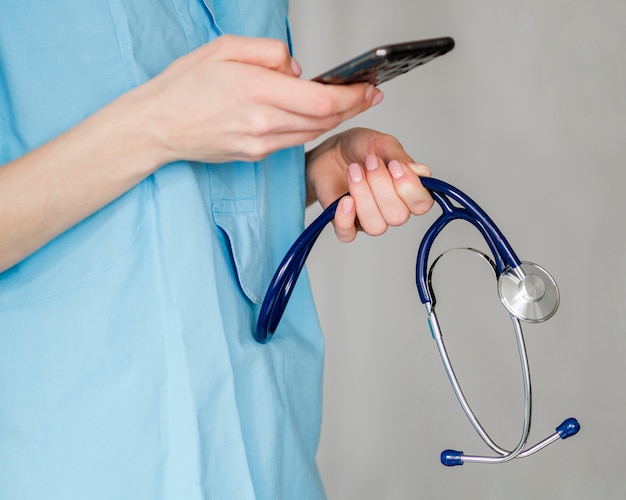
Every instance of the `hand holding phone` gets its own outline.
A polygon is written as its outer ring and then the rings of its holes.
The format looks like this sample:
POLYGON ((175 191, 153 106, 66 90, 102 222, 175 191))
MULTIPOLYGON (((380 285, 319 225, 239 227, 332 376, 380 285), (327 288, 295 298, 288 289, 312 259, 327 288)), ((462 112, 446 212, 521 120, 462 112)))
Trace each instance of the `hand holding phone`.
POLYGON ((432 60, 452 50, 454 46, 454 40, 449 37, 438 38, 393 44, 377 47, 338 66, 312 79, 317 82, 331 84, 343 84, 363 82, 368 82, 376 86, 392 79, 432 60))

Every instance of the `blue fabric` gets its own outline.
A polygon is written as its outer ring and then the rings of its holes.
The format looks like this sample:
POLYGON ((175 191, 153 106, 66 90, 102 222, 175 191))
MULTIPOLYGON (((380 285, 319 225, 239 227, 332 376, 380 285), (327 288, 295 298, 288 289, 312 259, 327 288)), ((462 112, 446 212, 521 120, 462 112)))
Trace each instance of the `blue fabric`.
MULTIPOLYGON (((306 276, 302 276, 273 342, 262 347, 251 336, 264 290, 285 251, 302 230, 305 190, 301 147, 277 152, 261 162, 208 165, 179 162, 164 167, 130 191, 0 276, 0 499, 49 499, 322 499, 324 495, 315 461, 320 426, 323 343, 306 276)), ((58 0, 53 2, 1 1, 0 30, 0 166, 64 131, 117 96, 149 79, 178 57, 224 32, 287 39, 287 0, 58 0)))

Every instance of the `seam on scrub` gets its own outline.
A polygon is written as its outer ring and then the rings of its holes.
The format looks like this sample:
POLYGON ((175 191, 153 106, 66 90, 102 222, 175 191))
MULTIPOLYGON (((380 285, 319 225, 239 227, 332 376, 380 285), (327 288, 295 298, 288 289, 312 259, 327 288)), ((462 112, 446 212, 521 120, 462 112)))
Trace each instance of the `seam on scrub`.
POLYGON ((219 24, 218 24, 214 13, 204 0, 201 2, 204 7, 203 7, 210 19, 211 25, 216 31, 218 35, 219 36, 224 34, 224 31, 219 24))
POLYGON ((124 50, 124 46, 121 34, 119 18, 120 16, 118 15, 119 9, 113 7, 112 0, 106 0, 113 26, 122 64, 125 74, 128 86, 131 88, 137 86, 137 78, 132 78, 130 68, 127 62, 128 53, 124 50))
POLYGON ((170 3, 175 13, 184 36, 187 46, 189 52, 193 49, 189 39, 188 32, 185 21, 183 21, 176 4, 174 0, 170 0, 170 3))
POLYGON ((247 198, 225 198, 218 200, 212 202, 212 208, 214 213, 219 214, 237 214, 254 213, 256 209, 256 199, 252 196, 247 198), (235 208, 237 206, 240 208, 235 208))

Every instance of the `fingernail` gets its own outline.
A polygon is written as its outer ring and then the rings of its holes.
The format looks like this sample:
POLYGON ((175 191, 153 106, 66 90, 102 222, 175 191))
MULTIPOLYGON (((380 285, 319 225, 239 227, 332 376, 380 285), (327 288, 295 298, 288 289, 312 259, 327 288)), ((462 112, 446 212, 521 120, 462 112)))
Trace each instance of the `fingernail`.
POLYGON ((379 104, 383 101, 384 95, 379 89, 377 93, 374 97, 372 101, 371 107, 373 107, 379 104))
POLYGON ((373 95, 376 89, 375 89, 374 85, 369 85, 366 90, 365 97, 366 100, 369 100, 373 95))
POLYGON ((357 182, 361 182, 363 179, 363 175, 361 167, 357 164, 353 163, 348 166, 348 174, 350 178, 351 181, 357 183, 357 182))
POLYGON ((402 177, 404 172, 403 171, 402 165, 396 160, 391 160, 388 165, 388 169, 393 178, 397 178, 395 179, 402 177))
POLYGON ((354 208, 354 200, 350 197, 345 197, 342 202, 342 212, 344 215, 348 215, 352 213, 354 208))
POLYGON ((368 171, 371 171, 376 169, 379 165, 378 159, 375 155, 371 154, 370 154, 366 156, 365 161, 365 165, 368 171))
POLYGON ((302 70, 299 64, 296 60, 297 59, 292 58, 291 61, 291 69, 294 75, 299 77, 302 73, 302 70))

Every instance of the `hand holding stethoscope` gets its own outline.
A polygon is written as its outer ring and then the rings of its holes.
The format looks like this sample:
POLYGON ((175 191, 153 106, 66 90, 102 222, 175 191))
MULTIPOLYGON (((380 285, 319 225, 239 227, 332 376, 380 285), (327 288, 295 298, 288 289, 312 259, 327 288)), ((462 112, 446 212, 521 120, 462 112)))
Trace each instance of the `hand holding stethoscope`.
MULTIPOLYGON (((430 227, 423 238, 418 251, 416 270, 416 282, 421 302, 426 306, 428 322, 453 389, 463 409, 474 428, 483 440, 494 452, 496 456, 469 455, 453 450, 445 450, 441 455, 441 462, 446 466, 461 465, 465 462, 488 463, 501 463, 531 455, 560 438, 564 439, 577 433, 580 427, 575 418, 569 418, 557 427, 555 432, 533 446, 526 447, 531 421, 531 386, 528 361, 520 321, 531 322, 543 322, 555 314, 559 304, 559 293, 554 279, 542 268, 536 264, 520 261, 503 235, 486 213, 471 199, 453 186, 436 179, 424 177, 422 183, 429 191, 442 210, 442 214, 430 227), (448 223, 459 218, 473 224, 484 238, 495 260, 480 252, 472 249, 490 263, 497 278, 499 297, 512 318, 522 369, 524 400, 524 422, 520 440, 513 450, 506 450, 495 443, 482 426, 465 398, 453 369, 443 341, 441 329, 435 311, 435 298, 431 283, 432 270, 441 256, 428 268, 430 250, 435 239, 448 223)), ((288 251, 272 280, 262 306, 255 334, 256 341, 267 344, 278 325, 301 270, 312 247, 322 230, 334 217, 340 198, 334 202, 305 230, 288 251)))

